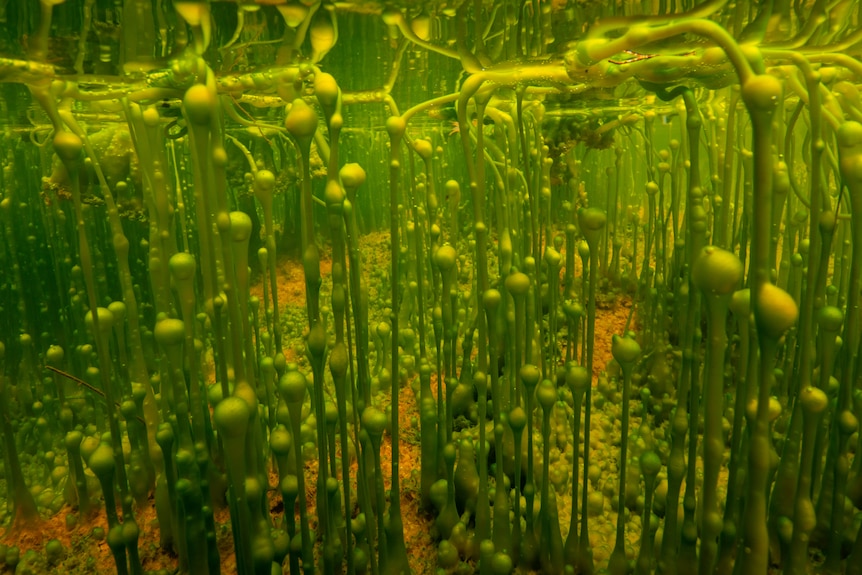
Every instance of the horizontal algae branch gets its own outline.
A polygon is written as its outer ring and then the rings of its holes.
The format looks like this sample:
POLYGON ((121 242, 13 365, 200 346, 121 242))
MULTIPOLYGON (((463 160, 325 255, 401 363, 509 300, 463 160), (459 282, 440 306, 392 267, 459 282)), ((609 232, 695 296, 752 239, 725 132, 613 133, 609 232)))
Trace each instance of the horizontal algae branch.
POLYGON ((862 573, 862 182, 862 5, 851 0, 598 2, 566 0, 361 1, 299 0, 34 0, 0 5, 0 427, 2 435, 0 570, 11 573, 167 573, 269 575, 436 573, 665 574, 862 573))

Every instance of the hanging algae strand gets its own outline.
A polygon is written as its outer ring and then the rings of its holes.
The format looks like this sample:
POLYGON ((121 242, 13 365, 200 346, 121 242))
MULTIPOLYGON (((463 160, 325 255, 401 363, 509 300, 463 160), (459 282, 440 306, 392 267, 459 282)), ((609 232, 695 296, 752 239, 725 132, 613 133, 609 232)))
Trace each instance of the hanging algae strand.
POLYGON ((858 1, 796 3, 661 2, 393 2, 184 1, 149 9, 130 1, 106 11, 88 0, 4 4, 0 152, 0 406, 4 450, 1 563, 21 574, 74 569, 74 557, 104 555, 119 575, 158 572, 256 575, 334 573, 677 573, 861 573, 862 458, 859 443, 862 318, 862 100, 858 1), (41 524, 63 513, 74 555, 41 524))

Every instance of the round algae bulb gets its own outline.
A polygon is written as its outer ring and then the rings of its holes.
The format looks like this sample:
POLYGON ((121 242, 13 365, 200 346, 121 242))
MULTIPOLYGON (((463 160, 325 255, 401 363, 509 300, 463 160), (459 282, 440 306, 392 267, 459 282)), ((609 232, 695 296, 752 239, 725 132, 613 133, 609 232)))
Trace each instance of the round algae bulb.
POLYGON ((492 557, 491 568, 493 575, 509 575, 512 571, 514 566, 511 557, 507 554, 503 552, 498 552, 492 557))
POLYGON ((324 193, 325 201, 328 207, 333 208, 339 207, 343 204, 345 197, 344 191, 337 180, 331 180, 327 182, 324 193))
POLYGON ((457 548, 451 543, 445 539, 438 544, 438 564, 445 569, 448 570, 454 569, 459 563, 459 554, 457 548))
POLYGON ((62 543, 57 539, 52 539, 46 544, 45 551, 46 559, 50 565, 54 565, 60 562, 65 554, 66 551, 62 543))
POLYGON ((589 494, 587 507, 589 516, 592 517, 596 517, 601 516, 604 512, 605 501, 604 500, 604 495, 599 491, 594 491, 589 494))
POLYGON ((254 176, 254 192, 258 195, 264 193, 271 193, 275 185, 276 180, 274 174, 269 170, 264 169, 258 171, 254 176))
POLYGON ((65 437, 65 446, 67 450, 72 451, 76 451, 80 449, 81 442, 83 441, 83 435, 81 431, 74 430, 68 432, 65 437))
POLYGON ((63 362, 64 356, 64 351, 62 347, 57 345, 51 345, 48 349, 46 353, 46 358, 48 365, 56 366, 63 362))
POLYGON ((414 149, 424 161, 430 158, 433 152, 432 144, 429 140, 423 139, 416 139, 413 144, 414 149))
POLYGON ((277 6, 288 27, 295 28, 303 23, 309 11, 308 7, 300 3, 294 4, 286 4, 277 6))
POLYGON ((447 244, 439 247, 435 254, 435 261, 438 267, 443 271, 448 271, 454 266, 457 256, 455 249, 451 245, 447 244))
POLYGON ((820 215, 818 219, 818 227, 822 235, 828 235, 834 233, 837 223, 837 218, 835 213, 830 210, 824 210, 820 215))
POLYGON ((743 277, 743 265, 737 256, 731 252, 714 246, 706 246, 701 252, 694 264, 692 272, 692 279, 697 287, 708 294, 719 295, 730 295, 736 288, 743 277))
POLYGON ((370 435, 379 437, 383 432, 386 426, 387 420, 386 414, 379 409, 373 406, 367 406, 363 411, 361 417, 361 422, 363 427, 370 435))
POLYGON ((649 477, 655 477, 659 472, 661 468, 661 460, 658 455, 653 451, 645 451, 640 458, 640 465, 643 475, 649 477))
POLYGON ((406 123, 404 119, 400 116, 392 116, 387 119, 386 124, 386 128, 390 136, 394 136, 403 135, 406 129, 406 123))
POLYGON ((170 257, 169 263, 169 267, 173 275, 175 280, 184 281, 193 279, 196 267, 195 257, 189 253, 179 252, 170 257))
POLYGON ((641 354, 641 347, 635 339, 629 336, 621 337, 615 334, 612 339, 612 354, 615 360, 622 365, 635 363, 641 354))
POLYGON ((179 344, 183 341, 185 333, 183 320, 174 318, 169 318, 159 321, 156 325, 154 335, 158 344, 165 347, 179 344))
POLYGON ((529 388, 534 388, 538 383, 541 377, 541 373, 538 367, 532 364, 524 364, 520 370, 520 377, 522 382, 529 388))
POLYGON ((738 318, 747 317, 750 312, 750 290, 747 288, 734 292, 729 307, 733 314, 737 316, 738 318))
POLYGON ((486 310, 495 310, 499 306, 502 297, 500 292, 497 290, 492 288, 485 291, 483 295, 483 305, 486 310))
POLYGON ((557 390, 550 380, 545 379, 540 384, 537 391, 537 397, 540 404, 544 411, 550 410, 556 402, 558 398, 557 390))
POLYGON ((584 315, 584 308, 579 302, 571 300, 567 300, 564 304, 563 308, 565 315, 569 318, 574 319, 578 319, 584 315))
POLYGON ((148 108, 142 112, 142 118, 145 124, 150 127, 154 127, 158 125, 160 117, 158 111, 154 108, 148 108))
POLYGON ((781 95, 781 84, 779 80, 771 76, 763 74, 754 76, 745 82, 742 87, 741 95, 748 108, 757 111, 768 111, 776 106, 781 95))
POLYGON ((309 31, 309 37, 312 48, 314 52, 321 55, 318 59, 335 45, 337 38, 337 33, 330 16, 328 16, 326 10, 319 10, 314 14, 312 24, 309 31))
POLYGON ((850 147, 862 144, 862 124, 854 121, 849 121, 842 123, 837 132, 837 140, 840 147, 850 147))
POLYGON ((115 464, 114 457, 114 453, 109 443, 101 442, 94 452, 89 456, 88 464, 90 468, 96 476, 101 477, 113 472, 115 464))
POLYGON ((607 217, 604 211, 597 208, 581 208, 578 213, 578 218, 579 224, 582 230, 596 231, 600 230, 606 225, 607 217))
MULTIPOLYGON (((112 328, 114 317, 108 308, 101 307, 97 307, 96 314, 98 321, 98 326, 100 331, 104 333, 109 331, 112 328)), ((87 313, 85 317, 85 323, 92 333, 94 320, 92 313, 87 313)))
POLYGON ((529 289, 530 285, 529 276, 521 272, 514 272, 507 277, 505 281, 505 287, 510 294, 520 296, 525 295, 529 289))
POLYGON ((772 396, 769 401, 768 408, 769 406, 769 419, 772 423, 779 417, 782 412, 782 408, 781 404, 776 397, 772 396))
POLYGON ((545 261, 551 269, 556 269, 560 265, 561 259, 561 254, 555 249, 551 247, 546 247, 544 257, 545 261))
POLYGON ((445 195, 454 201, 457 201, 460 197, 460 187, 459 183, 455 180, 449 179, 444 186, 445 195))
POLYGON ((317 128, 318 120, 315 110, 307 104, 301 98, 297 98, 293 102, 289 111, 285 119, 285 127, 294 137, 299 139, 310 138, 315 132, 317 128))
POLYGON ((230 228, 231 238, 233 242, 240 243, 247 241, 250 237, 252 229, 252 222, 249 216, 245 213, 241 211, 232 211, 229 216, 230 218, 230 228))
POLYGON ((345 377, 349 366, 349 360, 346 346, 342 343, 337 343, 331 352, 329 360, 330 364, 330 369, 334 377, 345 377))
POLYGON ((382 321, 377 324, 376 328, 376 332, 379 337, 384 340, 388 338, 391 333, 391 327, 386 321, 382 321))
POLYGON ((227 164, 228 159, 226 149, 220 145, 216 145, 211 151, 213 165, 219 167, 224 168, 227 164))
POLYGON ((328 73, 320 73, 315 76, 314 85, 314 90, 317 97, 321 104, 328 106, 335 105, 338 95, 338 85, 334 77, 328 73))
POLYGON ((841 433, 848 435, 855 433, 858 428, 858 420, 852 412, 848 410, 844 410, 839 416, 838 421, 838 427, 841 433))
POLYGON ((348 188, 356 189, 364 183, 366 179, 366 171, 357 163, 348 163, 343 166, 339 172, 343 185, 348 188))
POLYGON ((424 13, 410 20, 410 29, 417 37, 424 41, 429 41, 432 37, 432 22, 430 16, 424 13))
POLYGON ((322 357, 326 348, 326 335, 321 323, 318 322, 310 329, 307 340, 307 345, 309 353, 314 357, 322 357))
POLYGON ((111 313, 113 317, 114 324, 120 324, 124 320, 126 316, 127 310, 125 303, 121 301, 112 301, 108 306, 108 308, 111 313))
POLYGON ((582 393, 586 391, 592 381, 588 370, 583 366, 575 365, 566 368, 566 382, 574 394, 575 393, 582 393))
POLYGON ((819 310, 817 319, 819 325, 824 331, 833 332, 838 332, 843 324, 844 314, 842 310, 834 306, 824 306, 819 310))
POLYGON ((214 419, 217 427, 220 433, 227 437, 242 437, 246 433, 251 413, 248 403, 239 397, 229 397, 224 399, 215 407, 214 414, 214 419))
POLYGON ((215 98, 213 93, 203 84, 196 84, 187 90, 183 99, 183 108, 190 122, 197 125, 205 125, 210 123, 215 105, 215 98))
POLYGON ((756 314, 758 328, 771 337, 778 339, 791 327, 795 324, 798 316, 798 308, 792 296, 782 289, 770 283, 765 283, 760 289, 756 314))
POLYGON ((824 391, 816 387, 809 386, 802 390, 800 394, 800 398, 802 407, 805 412, 811 414, 818 414, 823 412, 828 405, 828 399, 824 391))
POLYGON ((279 391, 283 399, 289 403, 297 403, 303 401, 306 392, 307 384, 306 377, 300 372, 294 369, 286 372, 280 379, 278 385, 279 391))
POLYGON ((508 420, 511 429, 516 432, 523 430, 527 422, 527 417, 526 413, 522 407, 518 406, 510 410, 508 420))
POLYGON ((78 159, 81 153, 83 146, 81 139, 73 133, 66 130, 61 130, 55 134, 52 142, 54 150, 58 157, 63 161, 72 161, 78 159))

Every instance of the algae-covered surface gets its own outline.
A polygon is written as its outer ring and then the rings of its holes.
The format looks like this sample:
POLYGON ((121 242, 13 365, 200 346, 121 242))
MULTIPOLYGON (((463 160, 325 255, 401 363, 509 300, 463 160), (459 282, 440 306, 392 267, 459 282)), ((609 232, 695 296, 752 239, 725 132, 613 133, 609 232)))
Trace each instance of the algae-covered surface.
MULTIPOLYGON (((106 519, 96 511, 84 516, 77 512, 77 506, 64 505, 58 511, 46 514, 33 524, 6 531, 1 542, 8 547, 17 547, 22 557, 31 550, 40 554, 32 560, 32 572, 105 575, 117 572, 105 536, 108 527, 106 519), (42 552, 50 540, 58 540, 65 550, 59 560, 49 563, 42 552)), ((420 450, 417 401, 418 383, 414 378, 409 392, 401 394, 401 424, 406 433, 401 445, 404 463, 399 470, 403 485, 405 545, 411 550, 408 557, 412 573, 435 573, 437 563, 433 514, 420 506, 419 481, 420 450)), ((144 571, 172 573, 177 569, 177 553, 160 545, 158 523, 151 497, 147 504, 136 506, 135 510, 141 530, 139 541, 144 571)), ((630 319, 631 299, 622 296, 612 298, 598 311, 596 336, 599 343, 595 349, 595 376, 597 380, 612 359, 610 344, 612 334, 623 332, 630 319)), ((306 302, 301 263, 289 257, 281 257, 276 265, 280 300, 285 306, 285 313, 301 314, 306 302)), ((223 506, 215 514, 217 525, 218 545, 223 572, 232 573, 236 568, 228 510, 223 506)), ((364 263, 383 267, 389 260, 385 234, 371 234, 361 240, 364 263)), ((615 515, 609 508, 611 504, 609 497, 602 503, 602 524, 592 537, 599 558, 608 556, 610 552, 606 545, 615 515)), ((275 521, 284 513, 276 494, 278 475, 270 472, 269 504, 275 521)), ((297 345, 288 349, 302 350, 302 325, 286 324, 288 336, 297 345)), ((595 444, 598 461, 612 460, 615 446, 603 441, 595 444)), ((568 498, 560 489, 561 523, 568 525, 568 498)), ((612 424, 611 419, 597 418, 594 423, 596 432, 605 433, 612 424)), ((380 451, 385 461, 391 451, 391 437, 385 434, 380 451)), ((308 483, 313 484, 316 473, 316 462, 308 462, 305 468, 308 483)), ((259 280, 251 286, 250 296, 262 297, 263 288, 259 280)), ((572 452, 569 444, 554 455, 571 460, 572 452)), ((320 260, 322 270, 331 269, 331 260, 325 252, 320 260)), ((376 320, 385 317, 384 309, 374 308, 371 317, 376 320)), ((305 361, 301 356, 295 357, 292 351, 287 354, 289 360, 305 361)), ((314 506, 313 494, 308 494, 310 515, 314 506)), ((65 480, 53 487, 58 491, 65 489, 65 480)), ((389 475, 384 468, 384 483, 389 487, 389 475)), ((476 428, 463 431, 476 436, 476 428)), ((387 402, 384 397, 380 403, 384 408, 387 402)))
POLYGON ((859 0, 702 1, 482 0, 34 0, 0 3, 0 567, 10 573, 356 574, 741 575, 862 574, 862 100, 862 12, 859 0))

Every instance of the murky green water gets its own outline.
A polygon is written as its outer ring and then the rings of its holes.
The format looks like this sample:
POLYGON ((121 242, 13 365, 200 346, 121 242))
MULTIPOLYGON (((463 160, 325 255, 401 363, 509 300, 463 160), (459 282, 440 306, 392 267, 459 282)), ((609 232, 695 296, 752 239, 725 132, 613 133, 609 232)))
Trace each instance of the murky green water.
POLYGON ((861 573, 862 467, 857 426, 862 410, 862 121, 859 3, 846 0, 588 2, 568 0, 416 2, 31 0, 0 3, 0 417, 3 445, 0 563, 9 573, 111 573, 483 573, 861 573))

